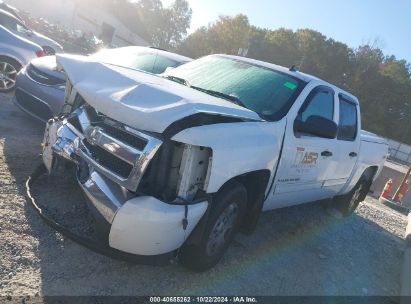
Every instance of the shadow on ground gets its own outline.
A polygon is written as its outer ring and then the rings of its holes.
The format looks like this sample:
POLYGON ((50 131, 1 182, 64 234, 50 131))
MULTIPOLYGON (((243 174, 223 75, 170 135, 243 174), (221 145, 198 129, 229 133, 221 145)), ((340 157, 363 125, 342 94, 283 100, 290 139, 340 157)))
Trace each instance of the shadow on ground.
MULTIPOLYGON (((385 294, 394 295, 399 294, 400 271, 402 256, 402 240, 384 230, 375 223, 356 214, 348 218, 341 218, 329 215, 319 204, 312 204, 269 212, 262 216, 256 232, 250 237, 239 235, 220 264, 207 272, 199 274, 190 272, 178 265, 158 267, 136 265, 111 259, 92 252, 64 238, 43 222, 29 204, 25 203, 18 220, 28 225, 28 233, 38 239, 38 247, 33 249, 38 261, 33 267, 38 269, 39 276, 38 285, 39 292, 43 295, 171 295, 177 294, 202 295, 377 295, 385 294)), ((15 178, 18 196, 25 196, 24 184, 27 177, 41 160, 39 156, 43 127, 18 110, 6 97, 0 95, 0 139, 4 137, 4 160, 11 175, 15 178)), ((54 193, 51 199, 68 201, 83 199, 75 186, 60 193, 58 187, 43 190, 54 193)), ((5 197, 3 204, 5 209, 10 208, 14 202, 5 197)))

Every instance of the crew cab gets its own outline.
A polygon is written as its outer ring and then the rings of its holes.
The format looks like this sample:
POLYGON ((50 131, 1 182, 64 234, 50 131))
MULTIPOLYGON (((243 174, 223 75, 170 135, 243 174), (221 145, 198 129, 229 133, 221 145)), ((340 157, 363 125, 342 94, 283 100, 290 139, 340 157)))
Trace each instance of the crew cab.
POLYGON ((151 256, 177 255, 182 264, 194 270, 200 271, 210 268, 219 261, 238 231, 252 232, 262 211, 322 200, 340 209, 345 216, 351 214, 366 195, 371 184, 383 167, 389 149, 385 140, 373 134, 361 130, 360 106, 356 97, 325 81, 298 71, 247 58, 225 55, 210 55, 157 75, 102 63, 80 56, 58 55, 57 61, 68 77, 62 114, 48 121, 45 133, 43 157, 46 168, 51 174, 59 161, 75 163, 77 170, 76 178, 101 226, 111 248, 139 256, 151 256))

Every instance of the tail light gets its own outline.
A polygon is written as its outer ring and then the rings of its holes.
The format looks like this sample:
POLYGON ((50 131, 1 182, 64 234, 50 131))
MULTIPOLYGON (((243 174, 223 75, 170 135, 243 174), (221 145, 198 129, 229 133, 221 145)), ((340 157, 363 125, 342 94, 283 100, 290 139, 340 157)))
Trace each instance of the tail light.
POLYGON ((40 51, 36 51, 36 53, 37 57, 41 57, 45 56, 45 54, 43 50, 38 50, 40 51))

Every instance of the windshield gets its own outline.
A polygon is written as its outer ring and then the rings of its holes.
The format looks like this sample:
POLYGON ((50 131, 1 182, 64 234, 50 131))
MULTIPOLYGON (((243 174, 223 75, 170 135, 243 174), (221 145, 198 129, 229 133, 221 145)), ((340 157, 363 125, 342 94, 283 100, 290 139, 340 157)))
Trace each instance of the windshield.
POLYGON ((179 65, 180 63, 177 61, 158 55, 157 52, 152 52, 149 50, 131 50, 126 48, 124 49, 118 48, 120 49, 114 49, 102 51, 91 56, 96 60, 110 64, 129 68, 142 70, 148 72, 158 74, 163 72, 168 67, 174 67, 179 65))
POLYGON ((217 92, 227 96, 231 96, 239 101, 235 102, 255 112, 265 119, 270 120, 279 120, 285 115, 304 86, 304 82, 294 77, 278 71, 261 66, 249 63, 236 59, 215 55, 196 60, 181 66, 166 73, 168 75, 181 79, 194 88, 200 88, 204 91, 217 92))

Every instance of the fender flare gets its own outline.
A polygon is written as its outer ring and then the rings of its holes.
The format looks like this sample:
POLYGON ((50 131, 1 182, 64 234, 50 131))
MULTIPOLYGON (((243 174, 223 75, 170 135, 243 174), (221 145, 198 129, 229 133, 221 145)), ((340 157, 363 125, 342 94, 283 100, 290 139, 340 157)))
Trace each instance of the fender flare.
POLYGON ((24 64, 23 64, 21 60, 20 60, 14 56, 9 54, 4 54, 0 53, 0 58, 3 57, 11 59, 15 61, 23 68, 26 65, 24 64))

